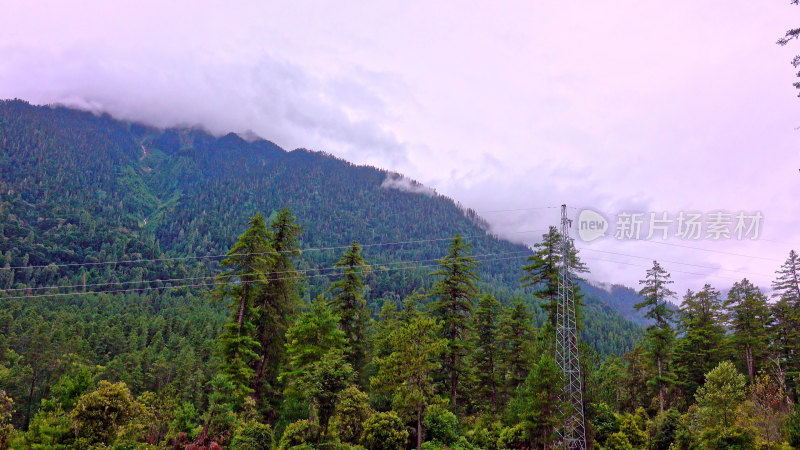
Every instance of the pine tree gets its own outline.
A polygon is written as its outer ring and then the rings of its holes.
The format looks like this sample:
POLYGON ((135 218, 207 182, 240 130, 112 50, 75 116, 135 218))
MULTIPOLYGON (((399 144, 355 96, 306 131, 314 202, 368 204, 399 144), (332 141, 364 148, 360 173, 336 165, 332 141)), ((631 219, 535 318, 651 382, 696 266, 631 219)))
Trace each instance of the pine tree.
POLYGON ((255 371, 251 368, 258 356, 259 343, 255 338, 255 302, 263 292, 267 274, 273 262, 269 235, 262 215, 258 214, 249 221, 250 227, 233 246, 221 263, 227 270, 218 276, 220 285, 214 296, 221 301, 228 300, 232 313, 232 319, 225 324, 223 333, 219 338, 219 343, 224 362, 222 370, 233 384, 240 408, 245 397, 252 392, 251 385, 255 371))
POLYGON ((297 287, 300 281, 300 275, 295 269, 292 258, 299 256, 298 237, 303 229, 295 223, 295 218, 288 209, 282 208, 271 221, 270 230, 270 243, 274 253, 265 287, 257 303, 258 326, 257 335, 261 350, 256 368, 256 376, 253 384, 255 400, 265 409, 266 417, 269 422, 274 422, 277 418, 276 414, 282 391, 278 378, 282 367, 286 361, 286 332, 289 326, 299 300, 297 287))
MULTIPOLYGON (((534 244, 534 254, 528 258, 529 263, 521 269, 527 273, 520 279, 524 286, 533 286, 535 295, 541 299, 543 307, 548 315, 548 321, 554 330, 557 325, 557 308, 559 300, 558 284, 559 280, 559 273, 562 263, 563 239, 561 233, 552 225, 548 232, 542 236, 542 242, 534 244)), ((575 275, 588 272, 588 268, 579 258, 577 249, 570 240, 568 244, 568 253, 571 257, 569 266, 574 279, 578 279, 575 275)), ((581 300, 582 296, 576 282, 573 284, 576 307, 576 319, 580 327, 581 319, 581 300)))
POLYGON ((723 307, 719 292, 706 283, 701 291, 695 293, 689 290, 685 296, 680 309, 679 332, 682 336, 676 343, 674 354, 674 369, 682 386, 687 390, 688 396, 692 396, 696 390, 704 381, 705 374, 715 367, 719 361, 721 353, 725 329, 722 325, 724 319, 723 307))
POLYGON ((658 388, 659 405, 660 411, 664 411, 664 385, 672 380, 665 375, 669 373, 667 365, 674 339, 674 333, 671 323, 673 312, 667 305, 666 299, 674 296, 675 292, 669 289, 668 285, 673 283, 668 272, 662 268, 658 262, 654 260, 652 268, 647 270, 645 279, 640 281, 642 288, 639 293, 645 300, 633 306, 638 310, 645 308, 647 309, 645 316, 655 322, 647 328, 648 350, 654 360, 657 374, 654 380, 658 388))
POLYGON ((498 348, 499 314, 501 305, 491 294, 485 294, 480 298, 474 318, 475 341, 474 364, 477 375, 478 400, 485 405, 490 405, 490 411, 495 415, 498 410, 498 394, 500 377, 498 348))
POLYGON ((369 268, 361 254, 361 246, 354 241, 334 267, 342 269, 342 278, 332 283, 331 288, 334 297, 331 302, 334 312, 338 315, 340 320, 339 327, 343 332, 348 345, 347 354, 347 360, 359 374, 363 376, 368 350, 366 332, 369 316, 364 295, 364 289, 363 274, 368 272, 369 268))
POLYGON ((501 380, 503 384, 504 397, 506 401, 512 393, 524 382, 528 375, 535 337, 532 314, 521 300, 517 300, 509 307, 504 307, 501 313, 498 337, 499 368, 502 375, 501 380))
POLYGON ((319 297, 311 305, 309 311, 300 315, 293 326, 286 332, 288 364, 280 376, 280 381, 286 384, 285 393, 286 398, 301 401, 308 401, 310 405, 310 419, 314 419, 325 406, 318 399, 322 392, 319 379, 323 365, 340 374, 346 373, 348 369, 343 366, 343 353, 346 343, 344 334, 338 327, 338 317, 329 310, 323 298, 319 297))
POLYGON ((426 408, 434 400, 434 374, 442 367, 438 361, 442 352, 446 350, 448 342, 440 337, 441 329, 436 320, 420 313, 410 315, 407 322, 397 322, 397 327, 392 330, 387 339, 389 354, 384 357, 376 358, 377 373, 369 380, 373 390, 385 392, 392 398, 392 407, 416 422, 417 438, 417 448, 421 448, 422 436, 422 420, 426 408))
POLYGON ((459 381, 460 377, 469 371, 466 358, 469 353, 469 335, 474 299, 477 294, 476 282, 478 278, 476 271, 477 262, 469 255, 472 246, 466 243, 458 233, 450 243, 447 254, 439 263, 440 268, 433 275, 441 278, 433 285, 432 294, 437 299, 432 305, 432 313, 441 321, 443 337, 447 340, 447 347, 443 354, 443 362, 442 366, 451 397, 451 406, 455 412, 458 407, 457 400, 459 381))
POLYGON ((783 299, 787 299, 796 306, 800 303, 800 256, 793 250, 791 250, 787 259, 778 271, 776 271, 777 277, 771 286, 775 292, 775 296, 783 299))
POLYGON ((788 389, 794 399, 798 399, 798 390, 800 386, 800 337, 800 256, 792 249, 787 259, 778 271, 776 271, 777 277, 772 286, 774 292, 773 296, 779 299, 772 307, 772 312, 775 319, 772 333, 775 344, 779 353, 781 362, 785 365, 785 374, 787 378, 788 389))
POLYGON ((552 448, 557 439, 557 430, 563 419, 563 411, 567 405, 560 399, 561 393, 561 373, 552 354, 544 352, 533 366, 524 383, 517 390, 516 395, 509 407, 511 421, 521 423, 526 431, 529 448, 552 448))
POLYGON ((753 380, 756 374, 763 366, 767 357, 767 348, 769 341, 769 329, 772 323, 771 313, 766 298, 757 287, 745 278, 741 281, 734 284, 729 291, 725 305, 728 310, 729 323, 732 330, 731 342, 742 357, 749 379, 753 380))

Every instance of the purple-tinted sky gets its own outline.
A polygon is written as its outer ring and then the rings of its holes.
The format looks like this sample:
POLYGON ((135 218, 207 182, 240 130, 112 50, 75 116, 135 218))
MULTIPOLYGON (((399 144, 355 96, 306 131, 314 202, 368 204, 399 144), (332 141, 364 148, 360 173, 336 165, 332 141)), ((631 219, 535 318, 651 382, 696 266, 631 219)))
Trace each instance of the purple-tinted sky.
POLYGON ((723 289, 744 276, 765 288, 791 248, 800 249, 798 188, 800 184, 800 102, 792 85, 795 73, 789 62, 800 44, 780 48, 774 42, 786 29, 800 25, 800 9, 787 2, 719 1, 659 1, 571 2, 549 1, 480 3, 450 2, 237 2, 140 2, 124 7, 115 2, 3 2, 0 14, 0 98, 19 97, 35 103, 67 103, 161 126, 201 124, 215 133, 252 131, 288 149, 302 147, 328 151, 344 158, 402 172, 484 214, 497 233, 531 243, 542 233, 525 233, 558 221, 558 209, 503 210, 559 205, 596 209, 614 222, 617 212, 762 211, 761 239, 752 242, 668 239, 670 245, 605 239, 579 245, 595 279, 635 286, 654 257, 673 273, 676 290, 699 289, 705 281, 723 289))

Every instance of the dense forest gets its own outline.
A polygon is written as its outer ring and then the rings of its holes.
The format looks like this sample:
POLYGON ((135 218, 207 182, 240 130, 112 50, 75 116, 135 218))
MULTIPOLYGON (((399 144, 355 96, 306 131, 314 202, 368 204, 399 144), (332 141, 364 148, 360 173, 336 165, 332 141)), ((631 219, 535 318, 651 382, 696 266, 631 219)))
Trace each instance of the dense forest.
MULTIPOLYGON (((389 173, 305 150, 286 152, 264 140, 248 142, 234 135, 216 138, 196 129, 160 130, 64 108, 36 107, 20 101, 0 102, 0 448, 282 448, 454 449, 551 448, 558 445, 560 372, 553 357, 554 314, 562 237, 554 228, 536 231, 542 239, 531 249, 496 238, 476 214, 444 197, 381 187, 389 173)), ((732 285, 724 297, 710 284, 677 298, 667 272, 655 261, 636 291, 616 286, 607 291, 584 282, 577 285, 587 440, 601 448, 777 448, 800 445, 800 414, 795 410, 800 384, 800 294, 797 253, 792 251, 776 277, 773 302, 746 279, 732 285)), ((576 250, 568 253, 576 277, 585 269, 576 250)))

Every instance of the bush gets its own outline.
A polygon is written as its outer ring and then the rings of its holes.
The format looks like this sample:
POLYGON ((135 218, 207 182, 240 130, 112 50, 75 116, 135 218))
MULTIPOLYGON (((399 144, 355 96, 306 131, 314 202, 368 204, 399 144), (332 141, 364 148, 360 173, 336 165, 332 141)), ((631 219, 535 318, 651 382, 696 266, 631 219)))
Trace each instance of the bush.
POLYGON ((368 396, 355 387, 350 387, 340 392, 334 415, 331 421, 331 428, 332 434, 338 437, 341 442, 352 444, 360 443, 363 432, 363 425, 372 414, 373 412, 368 403, 368 396))
POLYGON ((459 439, 458 419, 453 413, 442 406, 438 405, 430 406, 426 411, 424 419, 427 433, 430 439, 441 443, 447 446, 451 446, 459 439))
POLYGON ((231 442, 231 448, 235 450, 270 450, 273 444, 273 435, 272 428, 267 424, 263 424, 252 420, 246 422, 235 429, 234 436, 231 442))
POLYGON ((373 415, 364 423, 364 429, 362 439, 364 446, 369 450, 404 450, 409 434, 401 420, 393 410, 388 412, 380 412, 373 415))
POLYGON ((800 405, 795 405, 795 411, 787 420, 784 427, 783 433, 788 443, 794 448, 800 448, 800 405))
POLYGON ((755 433, 751 430, 739 426, 725 427, 720 426, 708 429, 702 433, 700 444, 702 449, 715 450, 742 450, 755 448, 755 433))
POLYGON ((512 427, 507 427, 502 429, 498 440, 497 447, 501 449, 518 449, 527 448, 529 439, 526 428, 524 424, 519 424, 512 427))
POLYGON ((476 423, 475 427, 466 433, 466 439, 472 446, 483 449, 490 450, 498 450, 498 442, 502 428, 501 424, 498 422, 490 422, 483 425, 480 423, 476 423))
POLYGON ((634 448, 631 444, 626 435, 622 432, 617 432, 610 435, 606 440, 604 448, 608 450, 634 450, 634 448))
POLYGON ((77 401, 71 416, 78 437, 89 443, 111 443, 116 436, 118 429, 130 421, 136 413, 137 407, 125 383, 112 384, 105 380, 100 383, 95 391, 82 395, 77 401))
POLYGON ((280 441, 280 449, 288 449, 296 446, 300 446, 306 444, 314 444, 318 442, 320 429, 317 423, 303 419, 292 423, 287 426, 280 441))

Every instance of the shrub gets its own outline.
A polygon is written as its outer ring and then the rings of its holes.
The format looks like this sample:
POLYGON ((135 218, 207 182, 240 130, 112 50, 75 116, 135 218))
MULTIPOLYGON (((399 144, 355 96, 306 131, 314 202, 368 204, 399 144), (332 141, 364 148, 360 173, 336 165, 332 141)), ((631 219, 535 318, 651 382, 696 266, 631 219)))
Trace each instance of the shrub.
POLYGON ((270 450, 273 444, 273 435, 272 428, 267 424, 263 424, 252 420, 246 422, 235 429, 233 440, 231 442, 231 448, 237 450, 270 450))
POLYGON ((296 446, 300 446, 306 444, 313 444, 318 442, 320 429, 317 423, 303 419, 292 423, 287 426, 280 441, 280 449, 288 449, 296 446))
POLYGON ((438 405, 434 405, 427 409, 425 415, 425 424, 427 432, 431 440, 437 441, 447 446, 451 446, 459 439, 458 419, 453 413, 442 406, 438 405))
POLYGON ((380 412, 373 415, 364 423, 364 429, 362 439, 364 446, 369 450, 404 450, 409 434, 401 420, 393 410, 388 412, 380 412))

